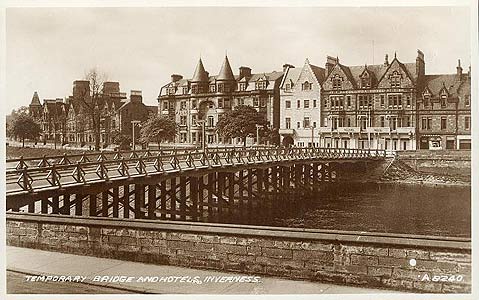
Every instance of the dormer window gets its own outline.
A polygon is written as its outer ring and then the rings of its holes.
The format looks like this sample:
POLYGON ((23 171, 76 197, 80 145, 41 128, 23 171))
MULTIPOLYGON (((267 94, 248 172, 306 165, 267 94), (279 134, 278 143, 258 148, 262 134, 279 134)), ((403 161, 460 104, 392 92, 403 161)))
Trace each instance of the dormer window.
POLYGON ((446 107, 447 94, 445 92, 441 94, 441 107, 446 107))
POLYGON ((187 94, 188 92, 188 87, 183 87, 183 91, 182 89, 183 93, 183 94, 187 94))
POLYGON ((246 89, 246 83, 240 83, 239 86, 239 90, 241 91, 245 91, 246 89))
POLYGON ((213 84, 209 86, 209 91, 211 92, 215 92, 216 90, 216 88, 214 84, 213 84))
POLYGON ((332 79, 332 88, 335 89, 341 89, 342 87, 342 77, 340 77, 337 73, 332 79))
POLYGON ((390 84, 391 88, 399 88, 401 85, 401 75, 396 71, 395 71, 389 76, 390 84))
POLYGON ((365 76, 361 78, 361 88, 370 88, 370 80, 368 76, 366 74, 365 76))
POLYGON ((285 85, 285 90, 287 91, 291 90, 291 85, 292 84, 288 83, 285 85))
POLYGON ((217 92, 222 93, 224 89, 224 85, 223 83, 219 83, 217 87, 217 92))
POLYGON ((302 90, 311 90, 312 88, 312 84, 307 81, 303 83, 302 86, 302 90))
POLYGON ((266 89, 267 83, 267 82, 263 80, 260 80, 256 82, 256 90, 262 90, 266 89))

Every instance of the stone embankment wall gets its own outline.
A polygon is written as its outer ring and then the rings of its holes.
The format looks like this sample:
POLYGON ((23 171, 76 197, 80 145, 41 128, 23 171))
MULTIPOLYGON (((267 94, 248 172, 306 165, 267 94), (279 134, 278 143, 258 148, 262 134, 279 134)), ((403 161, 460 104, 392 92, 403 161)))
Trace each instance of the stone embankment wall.
POLYGON ((419 150, 415 151, 402 151, 398 152, 398 160, 406 164, 416 171, 427 173, 445 175, 454 175, 464 177, 470 177, 471 169, 471 151, 467 150, 419 150))
POLYGON ((391 235, 369 233, 329 231, 236 225, 206 224, 167 221, 135 220, 126 221, 103 218, 37 215, 21 213, 7 213, 7 245, 62 252, 152 263, 219 270, 318 281, 420 292, 447 293, 471 293, 471 252, 470 239, 417 236, 391 235))

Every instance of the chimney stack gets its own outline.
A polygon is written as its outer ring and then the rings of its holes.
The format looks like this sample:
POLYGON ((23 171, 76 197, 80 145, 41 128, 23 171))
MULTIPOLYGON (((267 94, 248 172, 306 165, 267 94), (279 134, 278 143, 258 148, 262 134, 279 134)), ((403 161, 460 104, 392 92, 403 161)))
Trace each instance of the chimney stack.
POLYGON ((142 91, 140 90, 131 90, 130 95, 130 101, 132 102, 136 102, 141 103, 142 101, 142 91))
POLYGON ((283 67, 283 72, 285 73, 286 72, 288 68, 294 68, 296 67, 290 64, 284 64, 283 67))
POLYGON ((338 58, 335 58, 331 56, 327 56, 327 61, 325 65, 325 67, 327 74, 325 75, 329 75, 333 68, 338 62, 339 61, 338 58))
POLYGON ((458 59, 458 64, 456 68, 457 72, 458 73, 456 73, 458 77, 461 77, 462 75, 463 68, 462 70, 460 59, 458 59))
POLYGON ((387 53, 385 56, 384 66, 387 66, 385 67, 389 66, 388 55, 387 53))
POLYGON ((176 82, 182 79, 183 77, 182 75, 174 74, 171 75, 171 80, 172 82, 176 82))
POLYGON ((251 77, 251 68, 243 66, 242 65, 239 69, 239 75, 240 79, 244 77, 251 77))

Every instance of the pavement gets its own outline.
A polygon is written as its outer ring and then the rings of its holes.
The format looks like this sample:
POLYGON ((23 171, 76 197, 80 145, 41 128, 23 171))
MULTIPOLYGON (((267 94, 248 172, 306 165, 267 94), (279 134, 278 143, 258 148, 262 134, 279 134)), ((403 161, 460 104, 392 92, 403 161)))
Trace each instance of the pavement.
POLYGON ((395 291, 382 290, 305 281, 290 280, 272 277, 256 277, 248 275, 161 265, 157 265, 126 261, 45 251, 34 249, 6 246, 7 260, 7 293, 36 293, 43 291, 48 294, 95 293, 107 293, 111 294, 124 293, 183 294, 358 294, 399 293, 395 291), (46 282, 41 280, 49 278, 45 276, 71 276, 63 278, 66 282, 53 282, 54 277, 46 282), (113 276, 122 276, 124 282, 106 282, 94 281, 96 276, 105 280, 121 279, 113 276), (86 278, 81 283, 67 281, 74 278, 81 279, 86 278), (46 277, 32 277, 42 274, 46 277), (150 276, 145 283, 146 276, 150 276))

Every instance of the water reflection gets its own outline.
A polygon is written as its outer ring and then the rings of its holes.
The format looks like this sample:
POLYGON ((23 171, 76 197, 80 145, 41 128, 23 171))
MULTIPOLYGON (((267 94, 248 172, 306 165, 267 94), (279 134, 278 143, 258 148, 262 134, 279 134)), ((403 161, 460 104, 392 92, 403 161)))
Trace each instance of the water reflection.
POLYGON ((274 211, 275 218, 268 225, 292 227, 380 232, 463 237, 471 237, 470 187, 436 187, 381 184, 343 184, 327 192, 316 192, 313 197, 305 197, 287 210, 280 210, 274 211))

